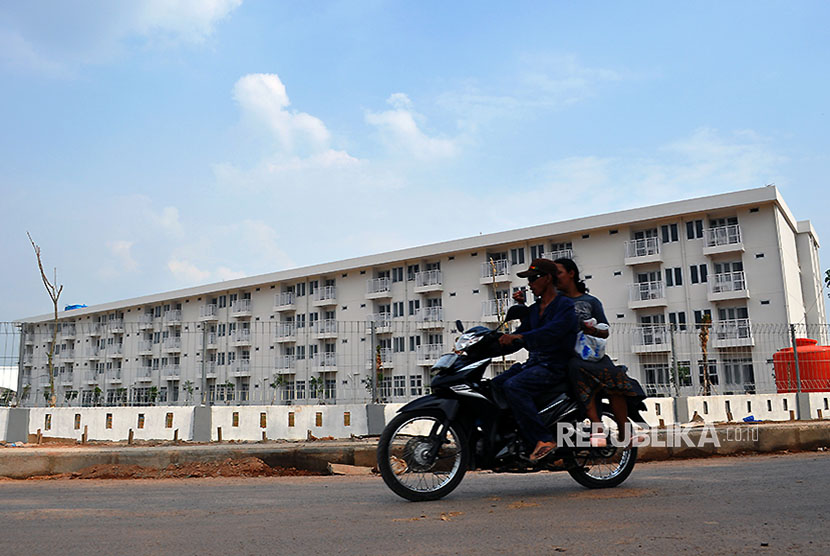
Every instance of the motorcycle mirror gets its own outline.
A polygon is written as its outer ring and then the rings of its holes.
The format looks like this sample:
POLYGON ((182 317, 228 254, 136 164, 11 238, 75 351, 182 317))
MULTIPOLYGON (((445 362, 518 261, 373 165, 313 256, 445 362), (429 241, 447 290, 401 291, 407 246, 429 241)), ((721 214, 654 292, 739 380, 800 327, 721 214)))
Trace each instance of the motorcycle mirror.
POLYGON ((505 318, 505 322, 513 320, 524 320, 529 313, 529 309, 526 305, 522 304, 513 304, 508 310, 505 318))
POLYGON ((464 331, 464 327, 462 322, 460 321, 462 320, 456 320, 455 324, 458 331, 458 332, 463 333, 464 331))

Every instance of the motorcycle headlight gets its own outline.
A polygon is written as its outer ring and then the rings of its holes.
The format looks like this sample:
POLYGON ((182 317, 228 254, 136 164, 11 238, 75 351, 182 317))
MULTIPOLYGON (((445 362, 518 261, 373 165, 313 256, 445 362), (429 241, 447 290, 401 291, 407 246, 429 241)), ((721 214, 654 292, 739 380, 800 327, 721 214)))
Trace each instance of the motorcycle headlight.
POLYGON ((458 338, 455 343, 455 351, 463 351, 467 349, 471 346, 479 342, 483 337, 483 336, 471 333, 465 333, 458 338))

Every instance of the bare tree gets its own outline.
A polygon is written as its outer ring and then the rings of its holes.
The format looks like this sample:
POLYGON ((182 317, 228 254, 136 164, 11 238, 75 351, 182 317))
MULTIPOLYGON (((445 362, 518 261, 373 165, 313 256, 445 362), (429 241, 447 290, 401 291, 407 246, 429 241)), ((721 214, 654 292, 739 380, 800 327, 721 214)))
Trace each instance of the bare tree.
POLYGON ((34 250, 43 283, 53 303, 54 313, 54 321, 52 327, 52 340, 47 355, 50 394, 48 400, 49 406, 53 408, 56 404, 54 362, 54 358, 58 327, 58 314, 59 298, 62 292, 63 285, 57 286, 57 280, 56 269, 53 269, 53 280, 50 282, 44 270, 41 257, 41 251, 39 246, 35 244, 30 234, 27 231, 27 235, 34 250))
POLYGON ((708 359, 708 345, 710 337, 711 317, 707 314, 702 315, 699 337, 702 355, 702 367, 703 377, 702 392, 705 397, 711 395, 711 384, 708 359))

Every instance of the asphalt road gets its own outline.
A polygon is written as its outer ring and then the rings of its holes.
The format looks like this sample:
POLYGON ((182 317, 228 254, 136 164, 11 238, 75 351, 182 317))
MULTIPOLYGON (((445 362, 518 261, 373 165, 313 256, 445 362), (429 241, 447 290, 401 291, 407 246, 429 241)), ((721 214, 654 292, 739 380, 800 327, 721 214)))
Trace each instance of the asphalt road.
POLYGON ((616 489, 591 491, 578 486, 565 472, 522 475, 468 474, 458 489, 443 501, 412 504, 396 497, 377 477, 341 477, 100 481, 0 481, 0 542, 5 554, 473 554, 830 554, 830 453, 806 454, 722 458, 639 464, 628 481, 616 489))

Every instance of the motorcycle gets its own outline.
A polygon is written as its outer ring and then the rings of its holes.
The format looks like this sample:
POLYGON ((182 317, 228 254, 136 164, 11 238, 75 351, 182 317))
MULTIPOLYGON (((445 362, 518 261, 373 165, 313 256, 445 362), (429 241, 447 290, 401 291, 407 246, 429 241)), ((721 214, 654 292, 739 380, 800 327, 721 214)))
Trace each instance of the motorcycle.
MULTIPOLYGON (((604 400, 599 407, 604 429, 609 438, 604 447, 594 447, 586 440, 584 421, 579 405, 571 398, 568 385, 564 384, 539 395, 535 400, 541 420, 552 433, 570 431, 573 442, 559 442, 551 454, 535 463, 528 459, 514 418, 500 390, 482 376, 493 358, 517 351, 523 347, 519 341, 506 348, 498 343, 501 332, 478 325, 464 331, 462 323, 456 320, 456 326, 461 335, 455 343, 453 352, 441 356, 432 368, 431 393, 405 405, 385 428, 380 438, 377 453, 378 468, 387 486, 399 496, 412 501, 436 500, 446 496, 458 486, 468 469, 487 469, 497 472, 567 471, 580 485, 589 488, 606 488, 618 486, 632 473, 637 457, 637 447, 616 441, 617 427, 609 406, 604 400)), ((527 307, 515 304, 508 311, 506 321, 522 318, 527 307)), ((630 422, 646 426, 637 409, 629 415, 630 422)))

